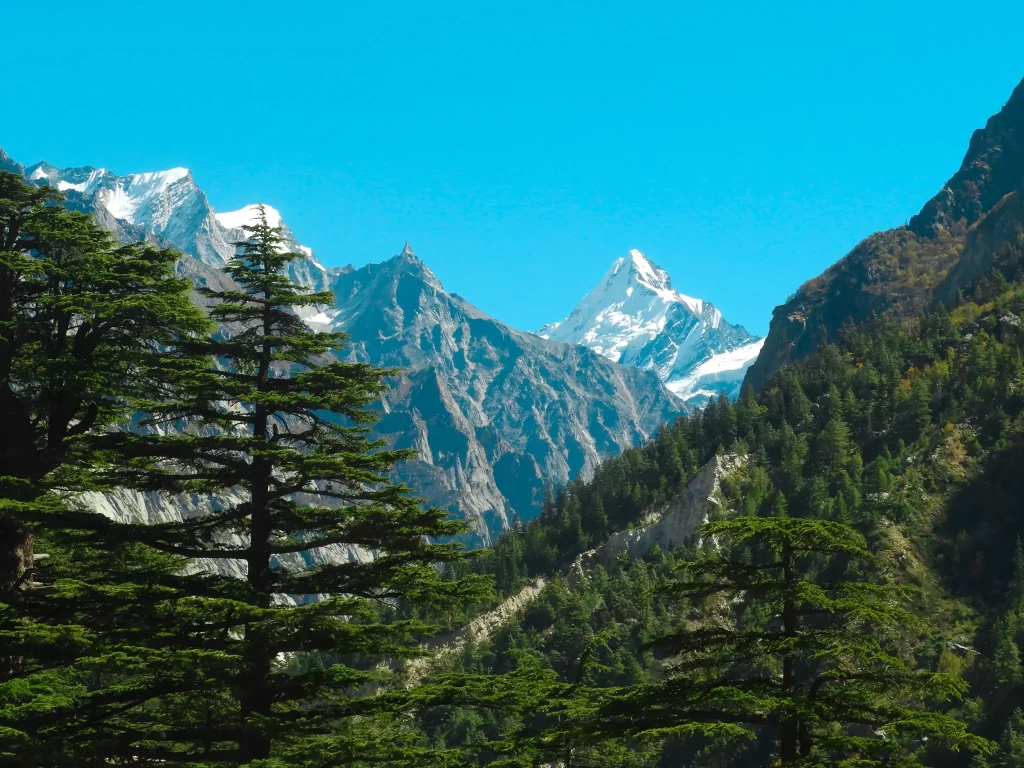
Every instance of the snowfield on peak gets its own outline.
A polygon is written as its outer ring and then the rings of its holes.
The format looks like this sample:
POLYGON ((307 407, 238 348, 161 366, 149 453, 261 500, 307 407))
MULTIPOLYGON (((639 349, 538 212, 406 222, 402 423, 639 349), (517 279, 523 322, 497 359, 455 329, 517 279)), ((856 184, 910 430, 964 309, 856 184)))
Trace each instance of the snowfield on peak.
POLYGON ((715 354, 695 367, 689 375, 683 378, 666 382, 666 387, 675 394, 690 402, 700 399, 707 400, 715 397, 723 391, 732 398, 738 394, 747 370, 756 360, 764 344, 764 337, 752 342, 720 354, 715 354))
POLYGON ((538 333, 543 338, 582 345, 613 361, 655 372, 667 387, 690 405, 698 405, 723 393, 732 398, 738 396, 745 371, 757 357, 762 341, 741 327, 729 324, 712 304, 673 290, 669 274, 636 249, 615 261, 597 286, 580 300, 567 319, 544 326, 538 333))
POLYGON ((184 168, 175 168, 170 170, 130 175, 111 187, 100 192, 101 199, 108 211, 117 218, 134 224, 150 221, 159 224, 165 224, 169 219, 177 199, 182 199, 190 192, 192 187, 189 171, 184 168), (172 187, 184 180, 188 180, 187 188, 182 190, 176 195, 170 193, 172 187))
MULTIPOLYGON (((127 241, 145 238, 169 244, 214 270, 222 268, 235 254, 235 242, 245 238, 240 228, 257 220, 259 204, 252 204, 235 211, 216 213, 204 193, 196 184, 189 170, 181 167, 160 171, 119 176, 103 168, 82 167, 59 169, 44 161, 25 170, 25 176, 34 181, 47 184, 67 194, 69 206, 94 213, 101 224, 127 241)), ((308 260, 289 266, 290 277, 316 290, 323 290, 331 273, 316 260, 312 249, 298 243, 277 209, 264 204, 269 225, 283 228, 284 249, 305 254, 308 260)), ((186 265, 191 277, 198 278, 192 265, 186 265)))
MULTIPOLYGON (((259 204, 251 204, 235 211, 214 214, 217 222, 226 229, 238 229, 246 225, 253 225, 259 218, 259 204)), ((282 223, 282 217, 278 210, 264 203, 264 207, 269 225, 273 227, 279 227, 282 223)))

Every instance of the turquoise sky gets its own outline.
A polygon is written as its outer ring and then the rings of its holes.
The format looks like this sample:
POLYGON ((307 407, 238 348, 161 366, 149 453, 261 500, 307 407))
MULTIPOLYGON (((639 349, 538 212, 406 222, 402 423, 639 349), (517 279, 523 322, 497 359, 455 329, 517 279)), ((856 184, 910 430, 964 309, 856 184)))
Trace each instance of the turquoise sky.
POLYGON ((121 174, 186 165, 219 211, 262 200, 279 208, 298 235, 330 265, 385 260, 408 240, 448 288, 515 327, 530 329, 564 316, 616 258, 635 246, 671 272, 677 290, 715 302, 729 319, 763 334, 775 305, 872 231, 904 223, 959 165, 972 131, 1001 106, 1024 74, 1024 3, 1018 2, 678 2, 241 2, 179 2, 11 3, 4 7, 4 26, 13 40, 0 54, 5 76, 0 106, 0 145, 21 162, 103 166, 121 174))

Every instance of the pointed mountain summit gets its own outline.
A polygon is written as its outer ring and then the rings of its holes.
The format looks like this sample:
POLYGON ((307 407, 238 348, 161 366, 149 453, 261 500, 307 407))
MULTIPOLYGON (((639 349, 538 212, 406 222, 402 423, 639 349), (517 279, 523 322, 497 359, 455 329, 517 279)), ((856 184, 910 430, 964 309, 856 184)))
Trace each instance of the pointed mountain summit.
POLYGON ((24 174, 24 170, 23 166, 15 161, 0 147, 0 171, 5 171, 20 174, 24 174))
POLYGON ((763 341, 739 326, 729 324, 712 304, 673 290, 669 274, 636 249, 616 260, 597 286, 581 300, 565 320, 547 325, 537 333, 544 338, 582 345, 615 362, 655 372, 668 388, 692 406, 723 393, 736 398, 747 368, 757 356, 763 341))
POLYGON ((378 434, 397 447, 416 449, 416 458, 401 465, 395 473, 428 499, 475 523, 472 544, 486 543, 515 519, 528 520, 539 512, 547 486, 562 486, 577 476, 590 477, 601 461, 649 438, 664 423, 683 413, 683 406, 651 373, 615 364, 585 348, 542 340, 533 334, 516 331, 447 291, 427 265, 406 249, 387 261, 349 270, 332 281, 335 303, 314 320, 323 324, 317 328, 344 332, 349 338, 346 357, 398 369, 392 388, 385 396, 378 434))

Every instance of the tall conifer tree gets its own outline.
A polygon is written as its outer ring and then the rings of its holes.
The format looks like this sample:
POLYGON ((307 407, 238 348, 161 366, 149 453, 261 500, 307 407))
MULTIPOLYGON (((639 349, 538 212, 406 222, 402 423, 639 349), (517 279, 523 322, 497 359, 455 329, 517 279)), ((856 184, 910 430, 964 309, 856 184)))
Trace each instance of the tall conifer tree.
MULTIPOLYGON (((64 463, 79 444, 74 438, 125 419, 133 397, 150 390, 157 383, 161 344, 204 327, 205 321, 188 296, 188 282, 173 276, 174 253, 139 244, 119 246, 86 216, 60 207, 60 195, 47 187, 33 188, 15 174, 0 171, 0 424, 0 491, 5 499, 29 503, 42 492, 42 478, 64 463)), ((31 560, 29 533, 10 508, 0 519, 0 590, 11 589, 22 577, 31 560)))
POLYGON ((375 663, 404 654, 429 627, 420 621, 383 621, 394 600, 435 606, 475 594, 475 581, 444 581, 437 566, 463 557, 458 546, 434 542, 465 530, 438 509, 426 509, 387 474, 408 452, 388 450, 368 436, 375 414, 371 407, 384 391, 390 371, 336 359, 345 336, 311 331, 294 310, 331 303, 331 293, 313 293, 289 280, 287 266, 302 255, 285 251, 280 229, 270 226, 263 211, 226 269, 237 288, 202 291, 221 330, 184 361, 178 383, 187 394, 173 405, 152 404, 150 424, 172 421, 186 427, 178 435, 121 436, 113 448, 136 456, 130 466, 111 467, 109 481, 157 492, 192 492, 215 495, 212 513, 186 522, 151 526, 117 526, 111 535, 129 536, 167 554, 210 562, 241 562, 245 582, 226 579, 218 591, 180 602, 170 626, 179 644, 221 656, 218 662, 202 664, 171 685, 159 708, 136 708, 122 717, 125 739, 110 743, 122 755, 145 755, 176 763, 247 764, 273 759, 288 763, 299 754, 303 765, 372 760, 371 744, 406 755, 386 730, 356 728, 377 707, 398 707, 408 696, 359 696, 377 685, 375 663), (217 363, 196 371, 192 361, 205 355, 217 363), (322 556, 347 546, 340 561, 322 556), (305 658, 327 659, 327 664, 303 664, 305 658))
POLYGON ((562 741, 582 743, 625 736, 677 736, 716 740, 755 739, 757 764, 824 766, 917 765, 915 754, 926 742, 986 749, 987 742, 967 734, 962 722, 923 707, 924 700, 956 699, 965 692, 965 684, 956 678, 915 670, 893 650, 901 629, 915 624, 915 618, 904 606, 908 591, 849 576, 870 563, 871 557, 860 534, 839 523, 807 519, 743 517, 706 525, 702 534, 723 548, 683 564, 671 593, 695 601, 693 620, 649 645, 667 656, 665 679, 624 689, 600 689, 570 698, 565 706, 576 715, 572 726, 545 738, 548 748, 562 741))
POLYGON ((140 396, 151 397, 162 385, 167 346, 183 336, 204 331, 208 322, 189 298, 190 283, 174 276, 175 253, 144 244, 118 245, 87 216, 60 207, 61 195, 47 187, 35 188, 13 173, 0 173, 0 424, 0 650, 0 762, 7 765, 69 764, 63 737, 53 735, 83 713, 76 708, 88 682, 82 658, 102 659, 110 648, 112 631, 138 596, 153 563, 111 544, 100 554, 74 545, 74 522, 65 493, 95 489, 92 468, 98 456, 86 436, 124 423, 140 396))

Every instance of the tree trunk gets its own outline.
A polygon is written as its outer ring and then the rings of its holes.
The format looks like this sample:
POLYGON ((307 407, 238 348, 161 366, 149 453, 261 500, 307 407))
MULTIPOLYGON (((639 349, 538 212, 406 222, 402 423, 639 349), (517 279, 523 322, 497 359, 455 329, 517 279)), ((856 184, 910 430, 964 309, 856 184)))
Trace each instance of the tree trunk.
MULTIPOLYGON (((246 627, 243 658, 245 669, 245 681, 240 703, 243 722, 243 742, 240 749, 246 762, 270 757, 271 741, 263 726, 253 721, 270 716, 271 696, 269 685, 273 655, 265 631, 257 625, 246 627)), ((260 608, 269 608, 272 602, 271 557, 269 546, 271 528, 270 513, 267 501, 267 490, 270 469, 264 459, 255 459, 252 464, 253 482, 251 493, 250 544, 247 555, 247 580, 254 593, 253 598, 260 608)), ((264 435, 266 421, 264 417, 264 435)))
MULTIPOLYGON (((793 556, 792 548, 787 544, 782 549, 783 579, 785 588, 782 613, 783 633, 786 638, 797 638, 798 618, 791 591, 795 583, 793 556)), ((786 712, 780 723, 780 758, 783 765, 796 762, 799 756, 798 743, 801 729, 798 716, 793 712, 786 712)), ((783 655, 783 670, 782 693, 791 703, 795 696, 796 660, 792 651, 783 655)))
MULTIPOLYGON (((272 696, 269 682, 274 654, 265 631, 259 626, 246 628, 244 658, 246 682, 240 704, 243 721, 243 738, 240 750, 246 763, 271 757, 272 740, 262 725, 252 720, 268 719, 271 713, 272 696)), ((264 457, 253 457, 251 468, 251 486, 250 543, 247 556, 247 580, 253 591, 253 598, 261 608, 269 608, 272 602, 271 545, 272 524, 269 492, 273 469, 271 463, 264 457)), ((272 356, 270 340, 273 332, 269 310, 265 306, 262 326, 263 338, 260 365, 256 378, 256 390, 263 390, 270 373, 272 356)), ((257 404, 253 411, 253 438, 267 441, 270 422, 269 415, 264 406, 257 404)))

